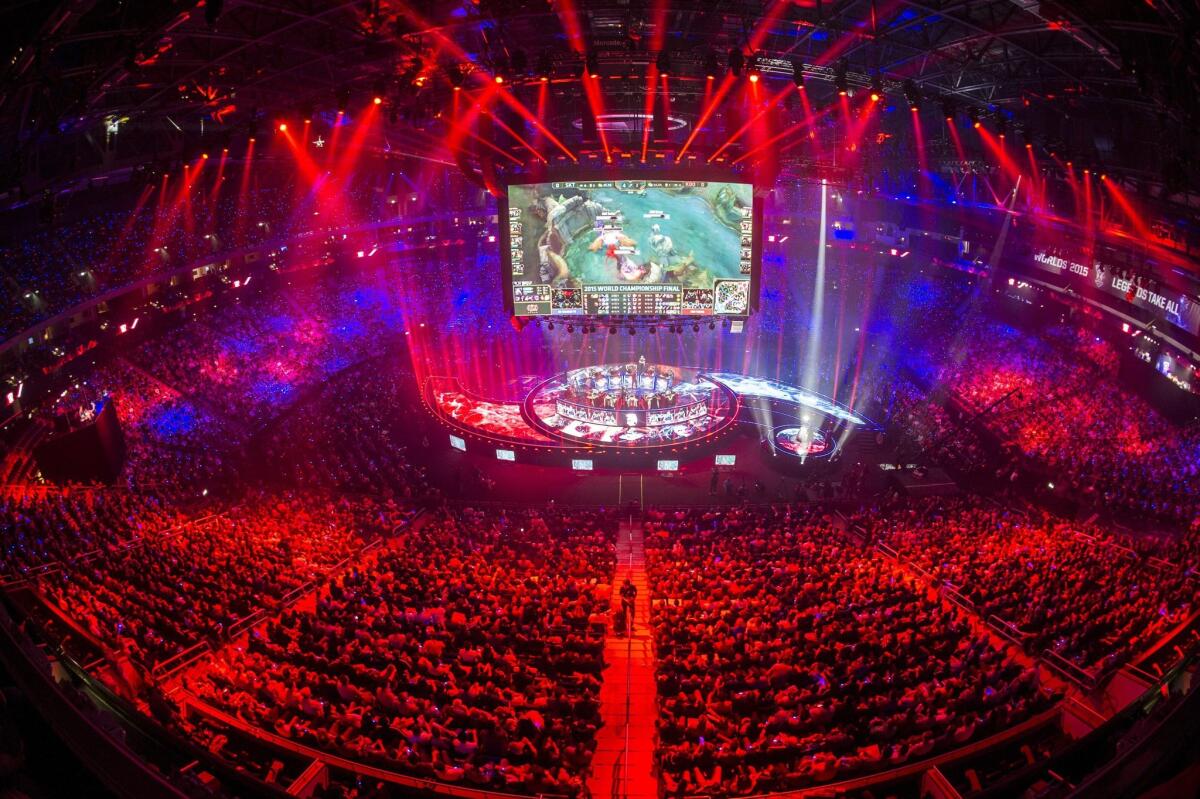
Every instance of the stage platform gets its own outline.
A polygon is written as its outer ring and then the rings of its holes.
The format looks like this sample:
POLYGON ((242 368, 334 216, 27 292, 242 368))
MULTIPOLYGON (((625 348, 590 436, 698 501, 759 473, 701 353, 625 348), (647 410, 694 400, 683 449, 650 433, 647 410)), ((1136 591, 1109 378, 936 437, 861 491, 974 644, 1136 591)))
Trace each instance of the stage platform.
POLYGON ((956 482, 942 469, 934 467, 921 473, 909 468, 897 470, 884 470, 890 481, 899 488, 908 496, 914 497, 931 496, 951 496, 959 494, 961 490, 956 482))
POLYGON ((580 368, 556 375, 540 383, 525 397, 521 412, 529 425, 547 437, 559 439, 562 443, 600 449, 664 450, 716 440, 736 418, 739 404, 736 393, 697 370, 642 362, 580 368))
POLYGON ((721 447, 722 439, 739 426, 753 425, 775 453, 803 460, 835 456, 853 431, 877 429, 868 419, 825 396, 777 381, 740 374, 641 362, 582 367, 535 380, 524 376, 508 388, 508 399, 488 398, 464 387, 456 377, 427 377, 421 396, 429 412, 452 433, 451 445, 460 450, 483 449, 502 458, 573 467, 578 459, 613 467, 654 465, 659 459, 689 462, 711 455, 721 447))

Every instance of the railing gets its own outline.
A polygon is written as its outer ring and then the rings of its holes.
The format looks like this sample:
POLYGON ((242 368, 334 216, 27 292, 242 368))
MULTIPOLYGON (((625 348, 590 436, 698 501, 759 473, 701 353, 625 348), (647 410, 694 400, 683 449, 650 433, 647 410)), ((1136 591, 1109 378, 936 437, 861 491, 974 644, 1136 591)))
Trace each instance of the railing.
POLYGON ((845 534, 851 538, 858 546, 862 547, 866 545, 868 539, 867 530, 860 525, 855 525, 844 530, 845 534))
POLYGON ((1042 658, 1043 662, 1066 679, 1085 691, 1093 691, 1099 683, 1099 676, 1082 668, 1050 649, 1045 649, 1042 658))
MULTIPOLYGON (((882 787, 906 778, 913 778, 932 768, 942 768, 965 760, 993 748, 1022 737, 1055 722, 1061 715, 1062 709, 1058 705, 1003 731, 936 756, 873 774, 851 778, 798 790, 754 795, 745 799, 812 799, 858 795, 868 793, 867 788, 882 787)), ((886 790, 873 790, 869 792, 887 796, 886 790)))
POLYGON ((998 634, 1020 647, 1024 648, 1025 644, 1031 636, 1031 634, 1021 630, 1015 625, 993 614, 985 620, 989 627, 998 634))
MULTIPOLYGON (((319 750, 249 724, 210 705, 182 689, 179 693, 181 706, 187 711, 198 713, 273 748, 324 763, 331 768, 381 781, 443 796, 460 797, 464 799, 530 799, 527 796, 467 787, 408 775, 363 763, 319 750)), ((539 799, 551 799, 556 794, 538 794, 539 799)))
POLYGON ((151 670, 151 674, 158 680, 163 680, 211 650, 208 642, 202 641, 161 662, 155 664, 151 670))
POLYGON ((967 612, 975 615, 979 615, 975 604, 964 596, 954 587, 948 582, 944 582, 940 589, 941 595, 946 599, 967 612))
MULTIPOLYGON (((340 561, 326 569, 317 577, 295 588, 269 607, 262 608, 232 624, 223 636, 225 641, 232 641, 268 618, 290 606, 328 580, 331 576, 341 571, 351 562, 359 559, 372 550, 382 545, 382 537, 376 537, 340 561)), ((151 671, 157 680, 163 681, 186 668, 207 654, 215 652, 208 642, 201 642, 167 660, 155 665, 151 671)), ((419 517, 421 513, 416 513, 407 520, 395 526, 392 531, 393 535, 419 517)))
POLYGON ((29 698, 31 704, 63 743, 96 778, 117 796, 138 797, 175 797, 183 799, 184 795, 110 733, 113 719, 89 704, 76 702, 70 694, 70 689, 58 684, 51 672, 51 666, 43 652, 23 633, 4 607, 0 604, 0 660, 8 673, 29 698))
POLYGON ((874 546, 876 550, 888 557, 895 560, 900 560, 897 550, 886 544, 877 541, 874 546))

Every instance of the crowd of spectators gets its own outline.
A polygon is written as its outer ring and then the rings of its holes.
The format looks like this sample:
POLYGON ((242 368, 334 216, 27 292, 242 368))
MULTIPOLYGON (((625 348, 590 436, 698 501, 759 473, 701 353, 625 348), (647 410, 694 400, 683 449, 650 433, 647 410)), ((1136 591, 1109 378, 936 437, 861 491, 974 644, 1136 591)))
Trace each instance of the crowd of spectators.
POLYGON ((92 417, 105 402, 114 401, 126 445, 126 462, 123 484, 139 492, 161 487, 206 486, 237 478, 233 471, 239 450, 246 444, 248 430, 244 426, 220 411, 218 406, 202 396, 186 396, 122 358, 115 358, 93 369, 44 407, 37 409, 35 419, 45 427, 48 434, 79 425, 92 417))
POLYGON ((157 491, 89 490, 74 488, 7 488, 0 492, 0 544, 4 548, 0 561, 0 578, 16 579, 56 563, 68 563, 86 555, 113 550, 177 525, 187 518, 183 508, 174 498, 157 491))
POLYGON ((903 465, 913 460, 929 459, 965 479, 994 476, 997 470, 997 459, 987 448, 971 425, 964 419, 953 419, 942 402, 932 399, 909 379, 897 375, 895 381, 886 386, 887 397, 879 400, 880 404, 887 409, 888 415, 882 419, 896 435, 892 443, 899 463, 903 465))
POLYGON ((452 172, 426 184, 415 194, 390 171, 363 170, 338 187, 324 185, 320 193, 297 192, 291 168, 276 169, 269 161, 255 165, 243 183, 243 164, 239 161, 220 172, 207 166, 191 179, 187 202, 182 201, 177 181, 134 183, 97 190, 78 199, 68 198, 12 212, 0 220, 0 256, 7 267, 0 285, 0 340, 79 303, 153 273, 167 271, 198 262, 218 261, 237 249, 264 243, 286 243, 300 236, 394 219, 398 208, 438 210, 435 197, 453 195, 463 215, 479 214, 483 208, 452 172), (398 202, 398 195, 418 197, 418 204, 398 202), (335 194, 338 202, 322 202, 335 194))
POLYGON ((332 378, 321 390, 268 429, 260 449, 263 458, 276 466, 272 471, 274 479, 286 485, 321 486, 341 490, 395 495, 408 500, 423 499, 430 489, 425 473, 426 467, 412 455, 428 443, 416 422, 426 412, 421 408, 416 380, 404 357, 386 356, 365 362, 332 378))
POLYGON ((972 741, 1025 720, 1050 705, 1052 698, 1039 685, 1036 673, 995 648, 964 621, 885 560, 849 544, 824 511, 778 508, 650 512, 645 523, 648 571, 653 592, 652 617, 657 654, 659 761, 666 796, 749 795, 802 788, 893 767, 972 741))
POLYGON ((424 778, 513 792, 581 795, 599 724, 598 695, 613 573, 617 516, 613 511, 464 509, 442 513, 405 531, 380 554, 336 577, 317 599, 315 609, 290 611, 253 633, 244 645, 223 650, 200 674, 189 675, 186 685, 202 699, 286 738, 424 778))
POLYGON ((82 423, 105 402, 114 401, 128 450, 119 484, 134 491, 200 492, 226 485, 236 490, 246 475, 246 454, 261 454, 261 447, 250 445, 256 434, 265 434, 274 456, 269 474, 285 473, 288 477, 312 479, 323 485, 348 485, 346 478, 362 489, 382 487, 384 479, 396 490, 411 491, 421 478, 396 439, 387 438, 386 430, 419 404, 408 358, 397 355, 386 360, 387 373, 359 370, 342 378, 337 375, 392 349, 403 335, 404 320, 397 295, 375 285, 339 277, 264 295, 253 294, 181 325, 89 370, 33 415, 45 435, 82 423), (342 418, 341 425, 329 425, 327 415, 342 418), (322 451, 334 437, 342 446, 322 451))
POLYGON ((184 523, 167 534, 146 537, 130 546, 107 551, 85 561, 47 572, 38 582, 43 594, 109 649, 124 652, 144 667, 152 667, 203 641, 219 643, 235 624, 274 606, 290 592, 318 578, 371 539, 381 536, 402 519, 406 509, 392 504, 381 505, 365 500, 325 499, 313 492, 289 495, 249 496, 227 512, 184 523))
MULTIPOLYGON (((1012 627, 1029 654, 1039 656, 1048 649, 1089 674, 1103 673, 1145 651, 1200 607, 1200 582, 1184 573, 1186 566, 1160 566, 1150 561, 1151 547, 1137 555, 1091 525, 1061 521, 1039 511, 1019 512, 992 502, 969 498, 915 500, 892 508, 869 507, 854 515, 851 523, 865 529, 870 540, 886 543, 941 584, 946 584, 974 605, 980 618, 996 618, 1012 627)), ((1171 539, 1158 544, 1169 550, 1171 539)))
POLYGON ((402 333, 396 296, 370 294, 368 302, 349 279, 305 286, 296 286, 259 301, 226 304, 214 314, 193 318, 165 335, 146 341, 130 354, 130 360, 186 396, 207 398, 225 407, 227 416, 255 429, 287 408, 304 391, 359 360, 382 351, 402 333))
MULTIPOLYGON (((963 322, 957 337, 948 343, 930 343, 926 356, 935 362, 934 390, 948 392, 963 414, 978 415, 977 423, 1005 445, 1005 459, 1016 459, 1044 484, 1054 484, 1059 494, 1116 516, 1184 528, 1200 524, 1200 427, 1182 428, 1164 419, 1153 407, 1118 383, 1115 350, 1086 330, 1067 324, 1052 326, 1044 337, 1024 333, 979 314, 963 322)), ((912 433, 923 438, 949 429, 936 417, 909 419, 912 433)), ((959 453, 944 453, 955 464, 959 453)))

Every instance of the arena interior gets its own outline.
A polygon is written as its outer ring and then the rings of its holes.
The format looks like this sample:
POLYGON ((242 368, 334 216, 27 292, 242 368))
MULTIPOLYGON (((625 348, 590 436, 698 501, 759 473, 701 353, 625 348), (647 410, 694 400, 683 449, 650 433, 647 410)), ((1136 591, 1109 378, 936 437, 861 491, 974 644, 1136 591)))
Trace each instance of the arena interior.
POLYGON ((719 799, 742 797, 913 799, 1200 796, 1200 270, 1200 9, 1182 0, 41 0, 0 7, 0 798, 719 799))

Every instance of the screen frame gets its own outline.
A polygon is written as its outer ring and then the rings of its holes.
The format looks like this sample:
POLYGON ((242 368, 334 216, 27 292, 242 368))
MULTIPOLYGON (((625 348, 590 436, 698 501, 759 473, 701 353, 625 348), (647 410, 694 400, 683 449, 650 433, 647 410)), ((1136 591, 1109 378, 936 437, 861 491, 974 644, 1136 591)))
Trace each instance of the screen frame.
MULTIPOLYGON (((746 319, 759 309, 761 282, 764 207, 768 191, 761 188, 751 175, 718 168, 686 167, 663 169, 640 170, 630 167, 612 171, 598 171, 586 168, 554 170, 527 180, 511 180, 500 185, 497 220, 504 311, 510 318, 523 320, 554 319, 553 315, 545 316, 515 316, 511 254, 511 237, 509 229, 509 187, 535 185, 556 182, 612 180, 693 180, 751 185, 752 207, 751 267, 748 312, 742 315, 712 314, 703 316, 679 314, 661 317, 665 319, 693 320, 746 319)), ((608 315, 604 319, 627 319, 635 317, 623 315, 608 315)), ((590 317, 581 314, 577 319, 590 317)))

